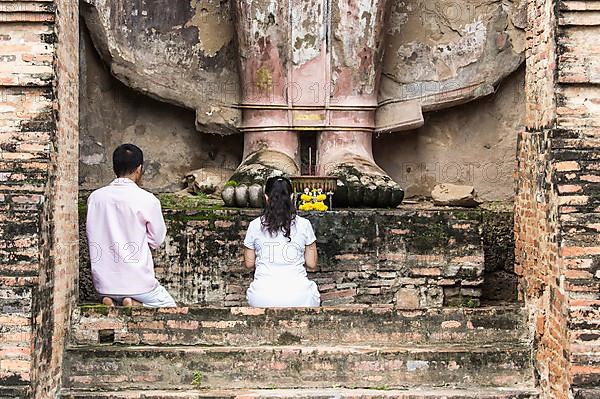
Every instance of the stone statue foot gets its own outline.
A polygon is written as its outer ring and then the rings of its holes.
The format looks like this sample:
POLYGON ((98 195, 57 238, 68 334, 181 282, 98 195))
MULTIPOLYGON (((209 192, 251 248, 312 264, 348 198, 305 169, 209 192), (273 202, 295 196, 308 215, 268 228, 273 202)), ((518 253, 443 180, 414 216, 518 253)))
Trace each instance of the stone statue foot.
POLYGON ((319 170, 322 175, 338 177, 338 185, 333 200, 333 207, 358 207, 393 208, 399 205, 404 197, 404 192, 398 183, 392 180, 373 160, 371 145, 371 133, 365 132, 323 132, 320 137, 319 148, 319 170))
POLYGON ((337 164, 328 171, 325 175, 338 177, 338 185, 333 198, 333 207, 363 207, 386 208, 398 206, 402 201, 404 197, 404 192, 398 183, 395 182, 373 162, 367 159, 358 157, 350 157, 337 164))
POLYGON ((259 208, 264 205, 263 185, 266 179, 272 176, 287 176, 296 175, 300 172, 297 163, 289 156, 281 152, 268 149, 263 149, 251 153, 246 157, 230 178, 223 190, 221 195, 226 207, 244 207, 259 208))

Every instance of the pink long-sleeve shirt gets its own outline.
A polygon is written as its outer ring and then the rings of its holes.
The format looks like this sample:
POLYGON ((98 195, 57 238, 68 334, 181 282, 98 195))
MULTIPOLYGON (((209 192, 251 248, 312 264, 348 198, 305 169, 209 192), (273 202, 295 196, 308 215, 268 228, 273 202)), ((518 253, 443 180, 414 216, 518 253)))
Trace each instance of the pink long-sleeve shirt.
POLYGON ((152 291, 159 284, 155 277, 153 260, 150 250, 159 247, 164 241, 166 234, 166 226, 162 215, 160 202, 155 196, 139 187, 135 182, 127 178, 117 178, 109 185, 93 192, 88 198, 87 219, 86 229, 90 253, 93 282, 97 292, 101 294, 122 295, 136 295, 152 291))

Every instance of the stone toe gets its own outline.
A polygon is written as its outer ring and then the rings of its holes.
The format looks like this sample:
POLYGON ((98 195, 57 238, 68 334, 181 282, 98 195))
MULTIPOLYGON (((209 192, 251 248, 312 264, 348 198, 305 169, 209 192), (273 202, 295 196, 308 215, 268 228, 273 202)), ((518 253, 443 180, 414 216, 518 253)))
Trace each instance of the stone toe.
POLYGON ((249 155, 236 170, 230 178, 234 185, 225 188, 221 194, 223 200, 226 206, 244 208, 248 207, 255 208, 260 208, 264 206, 263 186, 266 179, 272 176, 295 175, 299 173, 296 165, 293 159, 282 153, 271 150, 263 150, 249 155))
POLYGON ((263 189, 261 185, 257 184, 252 184, 248 189, 248 202, 250 207, 255 208, 262 208, 264 205, 264 200, 263 189))
POLYGON ((238 185, 240 186, 235 187, 235 204, 237 207, 244 208, 248 206, 248 186, 244 184, 238 185))
POLYGON ((371 174, 367 173, 362 173, 355 168, 345 166, 337 169, 331 174, 338 177, 338 185, 335 193, 333 197, 333 207, 365 207, 388 208, 398 206, 402 201, 404 197, 404 192, 401 187, 388 176, 383 175, 379 172, 371 174))
POLYGON ((394 207, 394 208, 401 204, 404 198, 404 191, 400 186, 396 184, 392 189, 392 192, 389 204, 390 207, 394 207))
POLYGON ((231 186, 227 186, 222 190, 221 195, 222 198, 226 207, 234 207, 236 206, 235 195, 235 187, 231 186))

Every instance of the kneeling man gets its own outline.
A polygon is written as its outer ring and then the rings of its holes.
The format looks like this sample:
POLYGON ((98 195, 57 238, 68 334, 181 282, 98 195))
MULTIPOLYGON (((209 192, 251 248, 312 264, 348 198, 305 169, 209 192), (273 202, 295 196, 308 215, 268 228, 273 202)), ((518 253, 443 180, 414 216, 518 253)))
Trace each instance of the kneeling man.
POLYGON ((155 277, 153 260, 150 250, 159 247, 165 239, 166 229, 159 200, 152 194, 138 186, 143 173, 143 154, 140 148, 131 144, 122 144, 113 152, 113 169, 117 177, 107 186, 94 191, 88 199, 87 224, 86 228, 90 252, 93 283, 104 304, 110 306, 115 302, 129 307, 137 301, 147 307, 176 307, 173 297, 159 284, 155 277))

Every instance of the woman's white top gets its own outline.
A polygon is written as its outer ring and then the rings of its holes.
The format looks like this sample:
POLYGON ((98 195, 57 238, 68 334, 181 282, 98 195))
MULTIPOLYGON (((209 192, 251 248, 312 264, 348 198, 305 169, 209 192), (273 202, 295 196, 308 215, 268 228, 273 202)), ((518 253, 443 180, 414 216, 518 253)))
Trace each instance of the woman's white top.
POLYGON ((247 291, 247 300, 251 307, 312 307, 320 305, 320 296, 316 284, 308 279, 304 264, 305 247, 315 242, 316 238, 310 221, 297 215, 291 225, 290 239, 285 237, 283 231, 273 236, 267 230, 263 228, 260 217, 253 220, 249 225, 244 242, 244 246, 255 251, 256 256, 254 280, 247 291))

